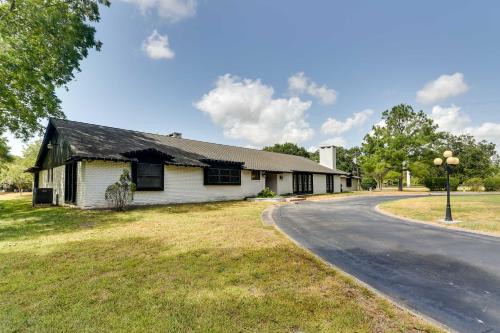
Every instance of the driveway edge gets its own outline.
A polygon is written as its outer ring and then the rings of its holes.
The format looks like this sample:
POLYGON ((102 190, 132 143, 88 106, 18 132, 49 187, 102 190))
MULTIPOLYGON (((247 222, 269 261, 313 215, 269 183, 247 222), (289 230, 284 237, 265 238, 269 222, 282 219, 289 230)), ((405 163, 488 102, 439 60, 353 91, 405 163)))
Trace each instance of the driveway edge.
MULTIPOLYGON (((388 212, 379 207, 381 205, 379 204, 374 207, 374 209, 377 213, 393 218, 402 220, 407 222, 418 223, 437 227, 452 230, 459 231, 476 235, 488 236, 491 237, 500 238, 499 234, 489 232, 474 230, 467 229, 455 226, 451 224, 447 225, 415 219, 405 217, 388 212)), ((399 198, 394 200, 401 200, 399 198)), ((392 201, 387 201, 390 202, 392 201)))
POLYGON ((263 224, 266 226, 272 226, 294 244, 326 265, 347 277, 351 279, 356 283, 372 292, 377 296, 385 300, 402 310, 406 311, 420 319, 436 326, 448 332, 458 333, 449 327, 438 321, 409 307, 388 295, 378 290, 351 274, 346 272, 315 253, 291 237, 279 227, 273 218, 273 212, 281 205, 274 205, 265 209, 261 215, 263 224))

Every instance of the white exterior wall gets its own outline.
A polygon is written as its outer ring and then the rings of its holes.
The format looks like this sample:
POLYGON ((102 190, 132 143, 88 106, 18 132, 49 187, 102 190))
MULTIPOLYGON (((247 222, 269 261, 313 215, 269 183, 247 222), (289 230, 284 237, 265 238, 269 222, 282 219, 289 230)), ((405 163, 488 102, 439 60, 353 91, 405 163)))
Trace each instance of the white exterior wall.
MULTIPOLYGON (((203 185, 204 176, 202 168, 192 167, 165 166, 164 175, 164 191, 137 191, 134 196, 134 204, 138 205, 143 204, 160 204, 217 201, 242 199, 249 196, 254 196, 264 188, 265 181, 263 176, 260 180, 251 180, 251 170, 242 170, 241 177, 241 185, 203 185)), ((78 204, 84 208, 108 207, 108 203, 105 201, 104 196, 107 186, 117 181, 124 168, 130 170, 130 165, 127 163, 100 161, 90 161, 84 162, 83 183, 83 202, 78 204)))
POLYGON ((313 193, 316 194, 325 194, 326 192, 326 175, 324 174, 313 174, 313 193))
POLYGON ((341 187, 343 192, 347 192, 350 191, 350 187, 349 189, 346 185, 347 185, 346 179, 347 181, 346 177, 340 177, 340 182, 341 180, 342 187, 341 187))
POLYGON ((339 193, 341 190, 340 186, 341 182, 341 177, 337 175, 334 175, 334 193, 339 193))
POLYGON ((282 173, 284 174, 279 174, 277 178, 277 193, 278 195, 289 194, 293 193, 293 174, 291 173, 282 173))
POLYGON ((359 186, 358 183, 358 179, 354 178, 352 178, 351 182, 352 186, 350 187, 348 187, 347 186, 346 191, 358 191, 359 186))

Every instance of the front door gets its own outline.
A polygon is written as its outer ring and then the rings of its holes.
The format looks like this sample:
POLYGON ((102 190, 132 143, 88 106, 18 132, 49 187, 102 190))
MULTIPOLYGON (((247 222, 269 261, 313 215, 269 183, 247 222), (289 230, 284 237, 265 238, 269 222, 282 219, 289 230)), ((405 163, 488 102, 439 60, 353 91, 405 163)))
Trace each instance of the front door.
POLYGON ((64 198, 66 203, 76 204, 77 181, 77 162, 72 162, 65 165, 65 185, 64 189, 65 191, 64 198))
POLYGON ((278 175, 273 173, 266 173, 265 178, 265 186, 275 193, 277 193, 277 183, 278 175))

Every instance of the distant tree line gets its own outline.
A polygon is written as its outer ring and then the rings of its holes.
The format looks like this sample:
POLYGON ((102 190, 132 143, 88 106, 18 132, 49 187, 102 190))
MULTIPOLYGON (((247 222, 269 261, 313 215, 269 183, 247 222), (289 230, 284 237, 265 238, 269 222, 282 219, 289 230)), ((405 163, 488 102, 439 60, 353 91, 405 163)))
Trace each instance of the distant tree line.
POLYGON ((31 190, 32 186, 33 178, 31 173, 27 173, 26 170, 34 165, 37 157, 40 145, 40 142, 36 142, 28 145, 23 151, 22 156, 12 156, 9 151, 8 147, 4 154, 0 160, 0 190, 9 191, 15 191, 22 192, 27 190, 31 190))
MULTIPOLYGON (((443 151, 450 150, 460 159, 460 164, 454 169, 452 183, 470 186, 476 189, 483 185, 489 189, 495 189, 496 184, 500 184, 500 177, 499 156, 496 150, 495 144, 484 140, 479 141, 469 134, 455 135, 451 133, 439 130, 438 126, 422 111, 415 111, 411 105, 401 104, 382 112, 382 125, 375 125, 370 132, 366 134, 360 147, 345 148, 337 147, 337 168, 341 170, 362 176, 366 179, 364 183, 381 188, 385 184, 398 186, 398 190, 402 190, 405 180, 404 174, 407 170, 411 172, 414 183, 432 183, 441 184, 445 175, 442 168, 436 168, 433 164, 433 158, 440 157, 443 151)), ((264 150, 296 155, 306 157, 319 162, 319 151, 309 152, 304 148, 292 143, 285 143, 263 148, 264 150)))

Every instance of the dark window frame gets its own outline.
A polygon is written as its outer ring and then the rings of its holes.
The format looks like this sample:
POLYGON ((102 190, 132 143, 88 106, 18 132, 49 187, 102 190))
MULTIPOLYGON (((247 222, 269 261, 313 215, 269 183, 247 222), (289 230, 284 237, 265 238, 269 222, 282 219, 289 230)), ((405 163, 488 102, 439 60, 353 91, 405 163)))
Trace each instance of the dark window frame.
POLYGON ((65 203, 72 204, 77 204, 77 180, 78 166, 76 161, 65 164, 65 171, 64 194, 64 199, 65 203))
POLYGON ((209 166, 204 168, 204 185, 235 185, 237 186, 241 185, 241 165, 237 164, 225 163, 214 163, 209 166))
POLYGON ((251 170, 251 180, 260 181, 261 179, 261 171, 257 170, 251 170))
POLYGON ((136 185, 136 191, 164 191, 164 177, 165 169, 163 161, 140 161, 132 162, 132 182, 136 185), (147 179, 150 178, 157 179, 160 185, 156 186, 145 185, 141 184, 141 178, 147 179), (146 169, 153 170, 152 166, 158 167, 160 172, 156 175, 146 174, 140 174, 146 169))
POLYGON ((334 175, 332 174, 326 174, 326 192, 329 193, 334 193, 334 175))
POLYGON ((296 194, 312 194, 314 191, 313 177, 313 173, 301 172, 294 172, 293 175, 293 193, 296 194))
POLYGON ((352 186, 352 177, 347 177, 346 180, 346 187, 351 188, 352 186))

